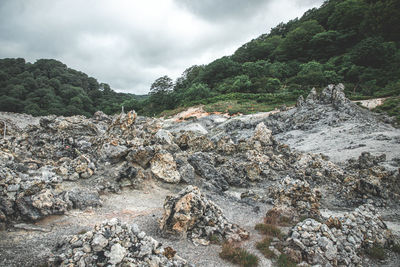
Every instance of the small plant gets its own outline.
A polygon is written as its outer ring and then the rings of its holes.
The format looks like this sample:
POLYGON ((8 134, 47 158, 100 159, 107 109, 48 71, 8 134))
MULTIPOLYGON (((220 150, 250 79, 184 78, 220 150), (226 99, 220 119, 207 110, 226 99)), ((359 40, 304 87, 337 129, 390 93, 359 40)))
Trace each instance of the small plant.
POLYGON ((265 237, 261 242, 257 242, 256 245, 256 247, 265 257, 270 259, 275 257, 275 254, 269 248, 271 242, 271 238, 269 237, 265 237))
POLYGON ((247 267, 258 266, 258 263, 259 259, 254 255, 239 247, 237 247, 232 243, 224 243, 222 246, 222 250, 219 255, 222 259, 226 260, 243 267, 247 267))
POLYGON ((393 252, 398 253, 400 254, 400 244, 398 243, 394 244, 391 248, 391 249, 393 252))
POLYGON ((214 234, 210 236, 210 239, 209 239, 212 244, 220 244, 221 242, 221 240, 219 236, 215 234, 214 234))
POLYGON ((372 247, 367 249, 366 252, 368 256, 374 259, 380 260, 384 260, 386 257, 384 249, 380 246, 379 245, 375 245, 372 247))
POLYGON ((278 258, 277 262, 277 266, 280 267, 295 267, 298 265, 290 259, 286 254, 281 254, 278 258))
POLYGON ((262 223, 258 224, 256 224, 255 229, 262 233, 262 234, 274 237, 276 237, 280 238, 282 234, 281 233, 280 229, 274 225, 270 224, 262 223))

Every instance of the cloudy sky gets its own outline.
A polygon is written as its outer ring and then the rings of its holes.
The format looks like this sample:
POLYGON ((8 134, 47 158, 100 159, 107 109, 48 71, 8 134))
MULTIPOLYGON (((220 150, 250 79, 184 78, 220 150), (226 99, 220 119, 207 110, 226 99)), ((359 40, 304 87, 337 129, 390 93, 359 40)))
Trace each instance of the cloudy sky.
POLYGON ((31 63, 41 58, 53 58, 61 61, 70 67, 84 72, 102 82, 108 83, 114 90, 138 94, 147 93, 152 82, 160 76, 167 75, 174 79, 180 76, 185 69, 193 65, 206 64, 222 56, 231 54, 244 43, 266 32, 278 24, 300 16, 308 9, 320 6, 324 0, 0 0, 0 58, 11 57, 22 57, 31 63))

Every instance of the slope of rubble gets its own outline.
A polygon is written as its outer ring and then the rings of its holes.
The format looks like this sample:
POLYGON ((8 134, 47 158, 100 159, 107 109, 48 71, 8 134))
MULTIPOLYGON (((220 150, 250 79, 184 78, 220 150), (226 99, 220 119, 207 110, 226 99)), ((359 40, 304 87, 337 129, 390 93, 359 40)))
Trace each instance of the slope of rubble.
MULTIPOLYGON (((286 244, 288 254, 303 256, 297 260, 314 264, 357 264, 366 262, 363 250, 376 241, 387 249, 398 241, 400 226, 399 211, 400 189, 400 131, 387 124, 389 119, 362 109, 345 98, 342 85, 327 86, 319 95, 314 89, 305 100, 300 98, 296 107, 270 115, 260 114, 231 117, 211 115, 190 121, 175 121, 137 116, 134 111, 111 116, 98 112, 90 119, 81 116, 65 117, 48 116, 35 118, 21 114, 0 113, 0 120, 2 128, 0 145, 0 266, 40 265, 52 260, 53 264, 125 264, 151 264, 164 267, 169 259, 156 248, 150 253, 138 257, 134 244, 149 236, 169 246, 190 264, 205 266, 229 264, 218 258, 218 246, 209 242, 213 238, 238 241, 255 254, 262 256, 253 246, 260 237, 253 227, 266 216, 282 216, 298 224, 288 234, 286 244), (325 222, 327 214, 348 213, 359 210, 331 220, 341 223, 340 233, 325 222), (94 245, 94 236, 86 236, 82 231, 101 234, 108 243, 100 249, 94 245), (144 232, 139 236, 132 234, 131 223, 137 223, 144 232), (311 224, 312 228, 305 234, 296 228, 306 229, 311 224), (111 223, 100 224, 103 220, 115 218, 111 223), (329 239, 324 232, 332 234, 336 239, 329 239), (354 245, 349 252, 347 241, 354 245), (379 208, 382 218, 375 212, 379 208)), ((400 257, 394 256, 381 264, 397 267, 400 257)), ((263 258, 262 265, 269 266, 271 261, 263 258)), ((148 247, 158 243, 150 241, 148 247)))

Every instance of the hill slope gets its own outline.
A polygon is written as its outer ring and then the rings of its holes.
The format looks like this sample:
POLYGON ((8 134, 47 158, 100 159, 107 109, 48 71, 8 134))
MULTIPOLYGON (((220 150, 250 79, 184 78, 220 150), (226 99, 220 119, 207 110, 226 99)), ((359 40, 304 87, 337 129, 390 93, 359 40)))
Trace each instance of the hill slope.
POLYGON ((5 59, 0 59, 0 111, 22 112, 34 115, 45 115, 52 114, 69 116, 78 114, 88 116, 92 115, 95 111, 100 110, 110 114, 120 110, 120 104, 123 100, 132 98, 133 95, 114 92, 108 84, 100 83, 94 78, 89 76, 82 72, 69 68, 64 64, 58 61, 51 59, 41 59, 32 64, 21 58, 13 59, 7 58, 5 59))
POLYGON ((393 0, 384 1, 364 0, 328 0, 321 7, 309 10, 302 17, 278 25, 267 34, 263 34, 240 47, 233 55, 220 58, 206 65, 189 67, 174 83, 166 76, 161 77, 152 84, 150 99, 140 103, 132 103, 131 107, 144 114, 152 114, 182 106, 190 106, 196 104, 206 104, 224 101, 248 102, 250 100, 274 105, 294 101, 299 95, 303 95, 313 87, 319 89, 329 84, 345 83, 346 93, 352 99, 398 95, 400 90, 400 2, 393 0))

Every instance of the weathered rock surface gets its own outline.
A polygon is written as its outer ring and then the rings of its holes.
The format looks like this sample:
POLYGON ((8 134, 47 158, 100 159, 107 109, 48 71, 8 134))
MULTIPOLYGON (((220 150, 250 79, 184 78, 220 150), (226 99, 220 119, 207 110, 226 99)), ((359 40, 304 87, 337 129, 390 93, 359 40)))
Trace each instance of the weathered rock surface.
POLYGON ((49 260, 49 266, 153 266, 189 266, 186 261, 176 255, 167 252, 172 249, 169 247, 165 248, 157 241, 139 229, 136 224, 129 225, 121 223, 116 217, 112 219, 94 227, 94 230, 78 235, 68 236, 58 247, 54 252, 56 255, 49 260))
POLYGON ((297 224, 292 230, 287 240, 288 246, 295 250, 300 251, 302 255, 302 259, 310 264, 320 264, 326 266, 357 266, 361 264, 361 249, 379 245, 384 247, 393 242, 393 236, 379 216, 375 208, 371 205, 364 205, 357 208, 352 212, 346 214, 342 217, 336 218, 331 217, 326 223, 321 223, 312 219, 307 219, 297 224))
POLYGON ((221 209, 211 201, 206 199, 197 187, 188 186, 175 196, 168 196, 164 203, 164 214, 160 222, 160 229, 165 233, 189 238, 195 243, 204 245, 208 245, 211 238, 217 238, 222 240, 238 241, 249 238, 249 233, 237 225, 228 222, 221 209))
POLYGON ((274 200, 274 206, 267 215, 267 217, 276 215, 285 217, 291 221, 296 221, 303 217, 312 218, 319 218, 320 216, 319 210, 321 193, 318 189, 311 189, 309 183, 306 181, 297 180, 286 177, 279 183, 277 187, 273 187, 270 194, 274 200))
MULTIPOLYGON (((0 229, 16 230, 24 222, 22 229, 40 229, 35 225, 28 227, 26 222, 40 224, 40 220, 50 215, 62 215, 76 213, 85 218, 93 215, 101 204, 100 198, 109 200, 112 193, 126 194, 128 189, 145 189, 154 185, 164 187, 173 193, 184 184, 196 186, 166 200, 164 216, 161 227, 165 233, 186 236, 197 244, 207 244, 211 237, 239 240, 246 236, 246 232, 225 218, 235 218, 230 210, 218 200, 234 201, 255 213, 268 203, 275 205, 269 213, 297 220, 304 217, 321 219, 320 209, 343 210, 371 202, 385 211, 385 216, 398 224, 398 201, 400 197, 400 131, 382 122, 383 118, 359 107, 345 98, 342 85, 327 86, 319 95, 314 89, 307 98, 299 98, 296 108, 281 107, 281 112, 269 116, 265 113, 228 118, 224 116, 212 115, 193 120, 180 122, 137 116, 134 111, 111 116, 98 112, 91 119, 80 116, 66 117, 49 116, 36 118, 24 115, 0 113, 0 131, 7 125, 6 136, 0 135, 0 229), (224 207, 223 211, 202 195, 199 189, 224 207), (93 208, 84 212, 69 210, 93 208)), ((90 250, 99 253, 106 247, 108 252, 98 258, 107 259, 108 264, 120 264, 131 251, 122 243, 115 243, 102 233, 90 240, 90 250)), ((321 239, 323 261, 332 265, 342 249, 336 243, 321 239)), ((287 253, 302 258, 303 251, 292 245, 287 253)), ((144 216, 157 228, 155 219, 142 210, 139 216, 144 216)), ((341 219, 336 218, 325 225, 342 225, 341 219)), ((117 216, 132 215, 128 207, 117 216)), ((11 252, 6 251, 8 259, 12 262, 11 252)), ((161 216, 161 198, 157 209, 161 216)), ((382 231, 381 227, 371 230, 382 231)))

